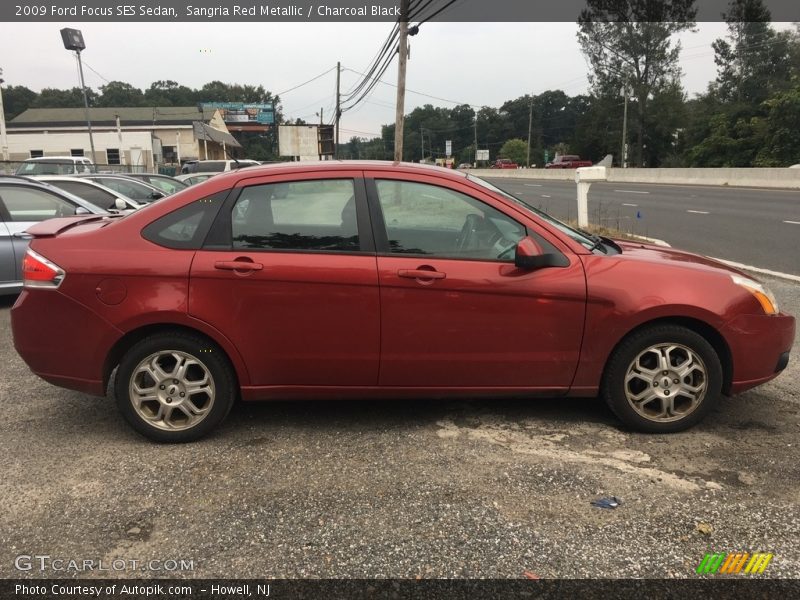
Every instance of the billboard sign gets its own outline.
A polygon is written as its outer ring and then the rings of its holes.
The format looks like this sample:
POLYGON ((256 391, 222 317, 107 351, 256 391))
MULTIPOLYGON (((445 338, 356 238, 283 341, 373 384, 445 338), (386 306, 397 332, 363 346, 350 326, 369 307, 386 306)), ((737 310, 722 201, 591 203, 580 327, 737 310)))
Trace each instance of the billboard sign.
POLYGON ((261 124, 274 124, 274 106, 271 104, 247 103, 225 102, 204 102, 199 104, 201 109, 219 110, 225 122, 253 122, 261 124))

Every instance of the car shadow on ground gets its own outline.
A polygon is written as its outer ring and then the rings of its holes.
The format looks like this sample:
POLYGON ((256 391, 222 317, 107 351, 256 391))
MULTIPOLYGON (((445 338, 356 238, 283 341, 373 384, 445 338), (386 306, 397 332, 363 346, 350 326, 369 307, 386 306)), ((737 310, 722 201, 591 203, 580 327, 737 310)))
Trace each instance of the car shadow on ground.
POLYGON ((433 425, 444 420, 467 426, 489 419, 501 420, 509 423, 522 422, 560 429, 579 423, 589 423, 619 427, 618 421, 600 398, 526 398, 512 399, 495 399, 339 400, 240 402, 235 405, 224 426, 226 431, 302 425, 317 430, 344 430, 356 428, 360 430, 383 431, 394 429, 414 429, 433 425))

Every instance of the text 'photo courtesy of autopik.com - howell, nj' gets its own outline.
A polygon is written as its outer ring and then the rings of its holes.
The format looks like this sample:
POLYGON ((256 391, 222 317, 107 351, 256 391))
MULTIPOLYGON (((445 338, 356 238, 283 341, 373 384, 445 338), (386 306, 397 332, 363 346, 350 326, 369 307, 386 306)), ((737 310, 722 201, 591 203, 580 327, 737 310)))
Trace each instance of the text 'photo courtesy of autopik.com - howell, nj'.
POLYGON ((800 312, 800 4, 787 0, 540 0, 148 1, 129 3, 53 0, 0 4, 0 542, 0 599, 299 599, 773 598, 800 598, 800 399, 796 317, 800 312))

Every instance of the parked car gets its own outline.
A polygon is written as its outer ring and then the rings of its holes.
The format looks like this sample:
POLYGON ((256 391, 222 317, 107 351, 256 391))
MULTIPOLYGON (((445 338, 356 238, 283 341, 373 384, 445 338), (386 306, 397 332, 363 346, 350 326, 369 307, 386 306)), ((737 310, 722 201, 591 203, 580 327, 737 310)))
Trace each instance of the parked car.
POLYGON ((189 186, 173 177, 165 175, 148 173, 128 173, 127 176, 143 181, 169 195, 185 189, 189 186))
POLYGON ((472 164, 470 163, 460 163, 457 168, 460 169, 468 169, 472 168, 472 164))
POLYGON ((135 210, 143 206, 137 202, 120 193, 92 180, 73 176, 45 176, 36 176, 37 180, 46 182, 87 201, 105 211, 114 212, 135 210))
POLYGON ((490 165, 490 168, 495 169, 518 169, 518 164, 506 158, 496 159, 496 161, 490 165))
POLYGON ((87 157, 57 156, 52 156, 48 157, 39 157, 26 159, 16 170, 16 174, 25 176, 42 175, 66 175, 95 172, 95 166, 87 157))
POLYGON ((198 160, 186 161, 181 168, 181 174, 201 173, 218 173, 248 167, 261 165, 258 161, 246 159, 240 159, 238 160, 198 160))
POLYGON ((64 191, 42 182, 33 181, 23 177, 7 176, 0 176, 0 295, 19 293, 22 288, 21 263, 27 249, 28 241, 25 230, 36 223, 46 219, 79 215, 108 214, 93 205, 64 191))
POLYGON ((583 160, 577 155, 563 155, 555 157, 553 161, 546 164, 544 168, 547 169, 573 169, 583 167, 592 166, 592 162, 587 160, 583 160))
POLYGON ((124 175, 108 174, 89 174, 78 176, 98 183, 133 200, 142 205, 161 199, 167 195, 165 192, 151 185, 124 175))
POLYGON ((15 347, 34 373, 56 385, 102 397, 111 379, 120 412, 136 430, 154 440, 176 442, 198 439, 222 422, 236 399, 379 397, 394 398, 473 396, 602 396, 621 421, 640 431, 667 433, 686 429, 701 420, 725 394, 735 394, 772 379, 786 367, 795 332, 794 318, 780 312, 773 294, 754 278, 706 257, 652 245, 590 236, 534 209, 479 178, 457 171, 404 163, 333 161, 309 165, 301 162, 250 168, 224 174, 114 221, 47 221, 27 230, 34 237, 24 261, 25 289, 10 313, 15 347))
POLYGON ((185 174, 177 175, 175 178, 189 186, 195 185, 195 184, 203 182, 217 174, 218 173, 196 173, 192 174, 185 174))

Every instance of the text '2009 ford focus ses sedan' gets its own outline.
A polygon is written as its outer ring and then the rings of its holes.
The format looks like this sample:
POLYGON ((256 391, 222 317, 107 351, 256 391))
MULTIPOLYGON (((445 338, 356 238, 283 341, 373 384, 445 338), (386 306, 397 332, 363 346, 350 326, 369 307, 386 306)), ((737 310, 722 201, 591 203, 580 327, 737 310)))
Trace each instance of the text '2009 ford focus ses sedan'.
POLYGON ((46 221, 28 230, 34 236, 24 263, 24 289, 11 313, 15 347, 34 372, 53 384, 95 395, 105 395, 110 380, 121 412, 136 430, 157 441, 188 441, 202 436, 223 420, 236 399, 485 396, 602 396, 619 418, 634 429, 653 432, 676 432, 697 423, 724 394, 737 393, 774 378, 787 364, 794 336, 794 318, 780 312, 772 294, 757 281, 710 259, 670 249, 588 236, 532 209, 480 179, 461 173, 407 163, 331 162, 270 165, 226 173, 123 217, 83 217, 46 221))

